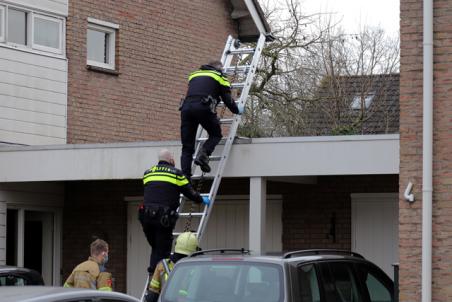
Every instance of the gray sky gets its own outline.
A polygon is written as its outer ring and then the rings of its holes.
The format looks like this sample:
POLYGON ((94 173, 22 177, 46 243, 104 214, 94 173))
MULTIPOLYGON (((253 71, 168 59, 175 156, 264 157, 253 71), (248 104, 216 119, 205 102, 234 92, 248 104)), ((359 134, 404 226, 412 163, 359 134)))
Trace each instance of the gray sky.
POLYGON ((347 33, 355 33, 359 31, 359 28, 365 25, 378 26, 382 27, 388 34, 395 35, 399 30, 399 0, 320 0, 299 0, 307 14, 320 12, 324 13, 329 12, 334 13, 335 19, 333 20, 340 20, 342 17, 342 26, 347 33))

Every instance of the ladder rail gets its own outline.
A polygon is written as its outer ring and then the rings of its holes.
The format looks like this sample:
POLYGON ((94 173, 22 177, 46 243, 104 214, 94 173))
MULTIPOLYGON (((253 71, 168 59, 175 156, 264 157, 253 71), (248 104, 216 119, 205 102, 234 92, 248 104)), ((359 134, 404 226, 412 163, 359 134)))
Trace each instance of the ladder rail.
MULTIPOLYGON (((214 181, 213 181, 209 195, 211 202, 209 206, 205 208, 206 215, 202 217, 197 232, 198 240, 201 241, 209 218, 213 208, 225 166, 239 125, 242 117, 241 115, 235 115, 234 120, 230 127, 227 140, 222 153, 222 160, 220 161, 216 170, 214 181)), ((239 100, 239 106, 245 106, 252 83, 256 72, 259 59, 265 43, 266 37, 261 34, 258 40, 248 74, 247 74, 244 88, 242 90, 239 100)))

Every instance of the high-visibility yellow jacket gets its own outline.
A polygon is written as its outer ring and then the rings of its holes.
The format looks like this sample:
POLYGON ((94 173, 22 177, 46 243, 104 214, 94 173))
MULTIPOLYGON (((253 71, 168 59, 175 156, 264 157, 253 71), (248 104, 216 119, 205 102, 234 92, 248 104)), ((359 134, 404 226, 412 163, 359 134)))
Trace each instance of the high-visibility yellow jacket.
POLYGON ((112 277, 111 273, 107 272, 101 272, 99 265, 94 258, 90 257, 87 261, 83 262, 75 267, 70 276, 69 276, 64 284, 64 287, 86 288, 90 289, 94 289, 106 291, 112 291, 112 277))

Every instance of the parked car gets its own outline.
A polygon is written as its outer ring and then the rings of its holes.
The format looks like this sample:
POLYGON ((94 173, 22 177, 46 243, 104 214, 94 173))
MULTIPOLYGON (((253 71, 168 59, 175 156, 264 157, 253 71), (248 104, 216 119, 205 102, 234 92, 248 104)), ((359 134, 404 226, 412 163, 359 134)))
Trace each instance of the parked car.
POLYGON ((139 300, 133 297, 121 293, 75 288, 54 287, 40 286, 28 286, 26 287, 5 287, 0 289, 0 301, 3 302, 77 302, 139 302, 139 300))
POLYGON ((0 286, 14 286, 37 285, 44 285, 43 279, 39 272, 31 269, 24 268, 12 266, 6 266, 0 265, 0 286))
POLYGON ((177 263, 160 297, 160 302, 296 302, 392 302, 394 289, 393 281, 378 267, 365 259, 361 255, 347 251, 331 250, 306 250, 287 253, 282 256, 254 256, 243 250, 208 250, 195 253, 177 263))

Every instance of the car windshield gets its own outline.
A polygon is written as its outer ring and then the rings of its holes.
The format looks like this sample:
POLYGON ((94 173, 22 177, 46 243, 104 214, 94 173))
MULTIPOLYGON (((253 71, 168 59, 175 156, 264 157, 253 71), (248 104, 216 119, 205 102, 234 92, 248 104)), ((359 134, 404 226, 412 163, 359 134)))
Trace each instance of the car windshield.
POLYGON ((180 263, 172 273, 167 285, 162 295, 163 302, 263 302, 278 302, 283 301, 283 276, 281 267, 273 264, 247 262, 243 261, 213 261, 211 262, 194 262, 180 263))

